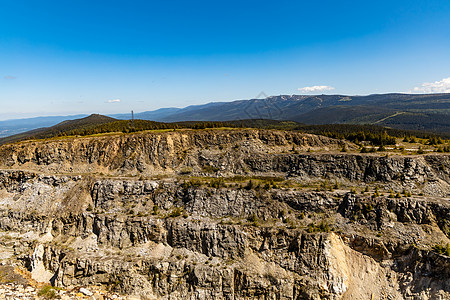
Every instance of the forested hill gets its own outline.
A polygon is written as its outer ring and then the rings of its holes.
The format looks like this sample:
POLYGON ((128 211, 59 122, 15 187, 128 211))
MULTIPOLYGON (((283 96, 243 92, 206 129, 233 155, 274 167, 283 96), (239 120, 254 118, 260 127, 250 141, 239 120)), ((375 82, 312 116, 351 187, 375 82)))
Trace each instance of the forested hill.
MULTIPOLYGON (((181 109, 174 108, 151 111, 136 114, 136 118, 164 122, 197 121, 226 121, 248 119, 290 120, 308 124, 375 124, 399 129, 420 130, 425 130, 437 132, 450 132, 450 94, 379 94, 366 96, 328 95, 316 95, 312 96, 298 95, 287 95, 273 96, 262 99, 241 100, 230 102, 215 102, 202 105, 189 106, 181 109)), ((113 117, 127 119, 129 115, 118 115, 113 117)))
MULTIPOLYGON (((374 125, 396 129, 425 131, 440 134, 450 134, 450 94, 380 94, 365 96, 328 95, 307 96, 303 95, 287 95, 273 96, 262 99, 241 100, 229 102, 214 102, 202 105, 196 105, 183 108, 166 108, 134 114, 136 119, 158 122, 171 123, 208 121, 219 122, 238 120, 252 120, 259 119, 281 121, 291 121, 310 125, 341 124, 374 125)), ((111 119, 97 118, 93 124, 88 121, 95 117, 89 117, 86 124, 70 123, 59 123, 55 129, 55 124, 64 120, 82 119, 86 116, 44 117, 14 120, 0 121, 0 138, 16 134, 13 139, 17 139, 17 133, 28 132, 37 128, 46 127, 45 131, 52 127, 53 132, 67 132, 69 127, 76 125, 77 129, 91 129, 85 127, 111 121, 131 119, 131 114, 110 115, 111 119)), ((32 134, 38 137, 43 137, 43 130, 39 129, 32 134)), ((155 126, 148 123, 143 128, 155 126)), ((126 130, 122 127, 119 131, 126 130)), ((124 125, 115 124, 119 127, 124 125)))
POLYGON ((237 120, 220 122, 210 121, 191 121, 167 123, 144 120, 119 120, 105 116, 94 114, 87 117, 74 120, 65 121, 51 127, 38 129, 0 139, 0 144, 10 143, 33 139, 47 139, 70 136, 81 136, 98 135, 114 133, 124 134, 152 130, 166 130, 189 129, 197 130, 219 128, 252 128, 267 129, 290 130, 298 131, 353 141, 369 141, 373 144, 378 145, 395 144, 395 138, 401 137, 409 139, 418 137, 432 141, 443 141, 450 138, 450 134, 436 134, 431 132, 394 129, 376 125, 338 124, 311 125, 303 124, 293 121, 258 119, 237 120))

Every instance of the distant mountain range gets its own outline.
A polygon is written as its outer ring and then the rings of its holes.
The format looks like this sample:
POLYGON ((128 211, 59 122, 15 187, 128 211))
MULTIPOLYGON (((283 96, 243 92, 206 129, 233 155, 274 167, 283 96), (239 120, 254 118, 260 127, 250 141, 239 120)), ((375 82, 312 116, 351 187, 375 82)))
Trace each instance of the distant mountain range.
POLYGON ((63 121, 53 126, 47 127, 43 127, 23 132, 5 137, 0 137, 0 144, 19 141, 32 138, 37 139, 51 138, 62 134, 66 134, 74 130, 84 130, 92 128, 101 125, 111 123, 118 120, 113 118, 106 116, 96 114, 92 114, 92 115, 85 117, 77 119, 72 119, 63 121))
MULTIPOLYGON (((214 102, 202 105, 195 105, 182 108, 163 108, 134 114, 136 119, 149 120, 161 122, 202 121, 224 121, 254 119, 289 120, 307 124, 371 124, 400 129, 421 130, 450 133, 450 94, 376 94, 365 96, 330 95, 316 95, 312 96, 298 95, 287 95, 273 96, 262 99, 239 100, 230 102, 214 102)), ((77 116, 55 117, 44 117, 28 119, 4 121, 0 121, 0 137, 2 137, 37 128, 52 126, 64 120, 77 119, 85 116, 79 115, 77 116)), ((130 119, 132 115, 128 114, 118 114, 109 116, 118 119, 130 119)))
MULTIPOLYGON (((231 102, 224 102, 210 103, 203 105, 190 106, 181 109, 177 108, 163 109, 135 114, 135 118, 165 122, 194 121, 225 121, 245 119, 259 119, 290 120, 307 124, 374 124, 402 129, 426 130, 445 132, 450 132, 450 94, 380 94, 365 96, 328 95, 305 96, 301 95, 290 95, 274 96, 263 99, 240 100, 231 102)), ((117 115, 116 118, 129 118, 129 116, 117 115)))
POLYGON ((168 122, 183 121, 224 121, 244 119, 259 119, 290 120, 307 124, 375 124, 399 129, 422 130, 450 133, 450 94, 379 94, 381 95, 357 96, 335 95, 318 95, 314 96, 292 95, 273 96, 263 99, 240 100, 231 102, 211 103, 203 105, 191 106, 181 109, 160 110, 149 112, 144 112, 136 115, 137 118, 146 119, 150 117, 156 121, 168 122))
POLYGON ((72 115, 70 116, 54 116, 40 117, 19 119, 15 119, 0 121, 0 138, 24 132, 38 128, 49 127, 64 121, 68 120, 72 120, 82 118, 88 115, 72 115))
POLYGON ((425 131, 417 131, 396 129, 388 128, 377 125, 339 124, 311 125, 302 124, 294 121, 273 120, 263 119, 253 119, 229 121, 194 121, 172 122, 168 123, 137 119, 133 120, 120 120, 97 114, 92 114, 90 116, 78 119, 65 121, 53 126, 40 128, 6 137, 0 138, 0 145, 8 143, 13 143, 28 140, 60 138, 79 136, 103 135, 112 133, 115 134, 123 134, 153 130, 205 129, 218 128, 256 128, 263 129, 296 130, 307 133, 316 134, 343 139, 347 138, 352 139, 365 138, 366 140, 379 142, 381 137, 386 142, 392 140, 392 137, 411 137, 428 138, 434 135, 436 142, 438 137, 446 139, 450 138, 450 134, 445 134, 441 133, 437 134, 425 131))

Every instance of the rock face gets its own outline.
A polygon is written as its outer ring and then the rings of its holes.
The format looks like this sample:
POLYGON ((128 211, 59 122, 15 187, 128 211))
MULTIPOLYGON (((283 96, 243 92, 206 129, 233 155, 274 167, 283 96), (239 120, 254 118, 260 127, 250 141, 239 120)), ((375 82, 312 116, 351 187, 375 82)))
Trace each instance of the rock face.
POLYGON ((432 247, 450 242, 450 206, 449 197, 450 155, 404 156, 384 156, 337 152, 342 142, 321 137, 280 131, 231 130, 227 131, 183 131, 22 143, 0 147, 0 160, 3 169, 0 173, 0 246, 5 254, 0 257, 4 263, 21 265, 31 271, 34 277, 61 287, 103 285, 116 292, 150 299, 450 299, 450 257, 437 253, 432 247))

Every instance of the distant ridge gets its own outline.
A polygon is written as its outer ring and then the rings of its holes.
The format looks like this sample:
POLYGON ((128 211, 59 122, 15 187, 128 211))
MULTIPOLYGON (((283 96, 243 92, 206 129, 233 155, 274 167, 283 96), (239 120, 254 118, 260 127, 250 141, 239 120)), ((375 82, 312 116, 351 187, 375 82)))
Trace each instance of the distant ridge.
POLYGON ((111 117, 101 115, 97 114, 93 114, 83 118, 72 120, 66 120, 54 126, 35 129, 27 132, 14 135, 0 139, 0 144, 19 141, 26 139, 41 139, 54 137, 76 129, 79 130, 88 129, 102 124, 106 124, 118 120, 111 117))
MULTIPOLYGON (((163 122, 225 121, 259 119, 266 119, 282 121, 293 121, 308 124, 343 124, 376 125, 405 130, 418 130, 450 134, 450 94, 408 94, 392 93, 390 94, 377 94, 365 96, 333 95, 289 95, 271 96, 263 99, 238 100, 230 102, 213 102, 201 105, 194 105, 183 108, 163 108, 152 111, 135 113, 135 119, 163 122)), ((42 127, 50 127, 64 120, 77 119, 87 115, 79 116, 55 117, 44 117, 16 120, 0 121, 0 138, 42 127)), ((114 119, 127 120, 131 118, 131 113, 109 115, 114 119)))
MULTIPOLYGON (((390 94, 376 94, 365 96, 331 95, 287 95, 273 96, 262 99, 238 100, 230 102, 214 102, 202 105, 197 105, 179 108, 162 109, 135 114, 136 118, 164 122, 197 121, 226 121, 248 119, 260 119, 289 120, 309 124, 375 124, 399 129, 412 130, 423 130, 450 133, 450 94, 408 94, 392 93, 390 94)), ((111 115, 120 119, 123 115, 111 115)))
POLYGON ((450 135, 445 133, 437 134, 425 131, 417 131, 393 129, 377 125, 335 124, 311 125, 303 124, 293 121, 258 119, 237 120, 220 122, 216 121, 188 121, 168 123, 137 119, 131 120, 118 120, 110 117, 94 114, 87 117, 74 120, 70 120, 62 122, 54 126, 46 128, 41 128, 4 138, 0 138, 0 145, 28 140, 32 140, 57 138, 86 136, 110 134, 124 134, 147 131, 148 130, 165 130, 192 129, 196 130, 220 128, 252 128, 267 129, 290 130, 299 131, 342 139, 353 138, 360 136, 371 137, 376 140, 376 137, 385 139, 389 137, 390 141, 395 140, 393 137, 416 137, 427 138, 434 137, 436 141, 438 137, 447 139, 450 135))
POLYGON ((48 127, 53 126, 61 122, 66 120, 70 120, 82 118, 88 116, 85 114, 78 114, 80 115, 58 116, 46 116, 29 118, 19 119, 12 119, 8 120, 0 121, 0 138, 24 132, 38 128, 48 127))

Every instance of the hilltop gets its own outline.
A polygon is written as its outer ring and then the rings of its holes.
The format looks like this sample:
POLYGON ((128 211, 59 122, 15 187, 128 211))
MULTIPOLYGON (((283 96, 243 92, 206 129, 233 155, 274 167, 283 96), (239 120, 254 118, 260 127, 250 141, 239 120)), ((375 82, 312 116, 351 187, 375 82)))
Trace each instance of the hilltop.
POLYGON ((65 120, 53 126, 40 128, 25 132, 3 138, 0 139, 0 144, 19 141, 29 139, 40 139, 51 138, 59 135, 63 135, 75 130, 81 131, 90 129, 98 126, 104 124, 110 123, 117 120, 113 118, 97 114, 93 114, 87 117, 71 120, 65 120))

